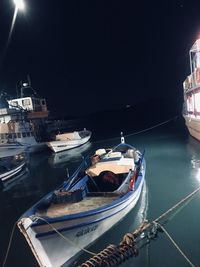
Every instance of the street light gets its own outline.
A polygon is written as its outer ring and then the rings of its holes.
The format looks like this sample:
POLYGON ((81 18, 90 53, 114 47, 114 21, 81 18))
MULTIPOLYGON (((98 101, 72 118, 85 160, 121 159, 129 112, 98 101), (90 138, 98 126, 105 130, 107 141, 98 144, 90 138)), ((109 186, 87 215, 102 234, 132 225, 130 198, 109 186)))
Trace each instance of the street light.
POLYGON ((23 1, 24 0, 13 0, 14 6, 15 4, 14 14, 13 16, 11 25, 7 41, 5 48, 5 51, 3 56, 4 58, 7 51, 10 41, 14 27, 16 19, 18 12, 19 11, 24 11, 25 9, 25 5, 23 1))
POLYGON ((24 11, 25 7, 25 5, 23 1, 24 0, 13 0, 14 4, 15 4, 15 8, 13 17, 11 26, 8 38, 8 44, 9 42, 11 37, 15 22, 17 16, 18 10, 23 11, 24 11))
POLYGON ((17 11, 20 10, 24 11, 23 10, 25 9, 25 5, 23 0, 13 0, 13 1, 15 5, 15 9, 17 9, 17 11))
POLYGON ((14 27, 16 19, 18 12, 19 11, 24 11, 25 9, 25 5, 23 0, 13 0, 14 6, 15 4, 14 14, 13 16, 11 25, 7 41, 5 45, 5 46, 4 50, 2 54, 2 58, 0 60, 0 71, 3 65, 4 60, 6 56, 6 55, 9 45, 12 35, 12 34, 14 27))

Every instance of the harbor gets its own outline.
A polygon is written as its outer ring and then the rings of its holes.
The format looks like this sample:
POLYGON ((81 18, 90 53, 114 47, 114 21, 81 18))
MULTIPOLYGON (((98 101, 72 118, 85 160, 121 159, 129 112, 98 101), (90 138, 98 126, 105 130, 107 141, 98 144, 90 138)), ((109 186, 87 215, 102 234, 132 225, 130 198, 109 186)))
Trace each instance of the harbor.
POLYGON ((0 267, 19 267, 160 267, 199 267, 200 259, 199 249, 200 243, 199 231, 200 173, 200 50, 199 15, 200 2, 176 1, 141 1, 137 3, 116 1, 59 1, 8 0, 0 3, 0 108, 0 267))
MULTIPOLYGON (((183 120, 180 118, 176 120, 169 121, 156 127, 137 134, 133 133, 127 136, 125 135, 126 141, 133 143, 141 150, 145 149, 145 156, 147 164, 146 182, 140 200, 133 211, 128 215, 112 229, 107 232, 96 242, 87 248, 90 252, 97 253, 104 249, 110 244, 119 244, 126 233, 133 232, 146 220, 151 221, 158 217, 185 197, 199 187, 199 178, 198 174, 199 166, 199 144, 196 140, 189 136, 185 128, 183 120)), ((29 175, 20 180, 16 181, 9 189, 4 188, 1 192, 1 201, 5 204, 1 206, 1 219, 4 227, 1 233, 2 251, 1 260, 5 259, 5 255, 7 250, 12 229, 21 214, 48 192, 52 190, 64 180, 67 176, 67 170, 71 173, 75 170, 81 161, 81 157, 101 147, 106 147, 106 145, 114 145, 118 137, 114 135, 113 139, 103 140, 93 140, 84 152, 83 148, 81 155, 75 152, 71 154, 71 158, 66 157, 66 163, 58 162, 54 165, 52 159, 52 154, 48 152, 42 152, 38 158, 37 154, 31 154, 30 163, 29 175)), ((195 266, 198 266, 199 259, 198 248, 198 227, 199 217, 197 212, 200 195, 197 193, 195 197, 175 214, 164 226, 166 229, 195 266)), ((158 237, 141 249, 138 256, 131 258, 123 263, 122 266, 129 266, 133 264, 136 266, 175 266, 179 265, 184 266, 189 266, 187 262, 162 232, 158 237)), ((34 267, 39 266, 17 228, 16 227, 13 236, 5 266, 12 266, 17 261, 20 266, 30 266, 34 267), (26 262, 22 259, 26 256, 26 262)), ((91 254, 83 251, 74 261, 72 266, 78 266, 84 262, 91 258, 91 254)))

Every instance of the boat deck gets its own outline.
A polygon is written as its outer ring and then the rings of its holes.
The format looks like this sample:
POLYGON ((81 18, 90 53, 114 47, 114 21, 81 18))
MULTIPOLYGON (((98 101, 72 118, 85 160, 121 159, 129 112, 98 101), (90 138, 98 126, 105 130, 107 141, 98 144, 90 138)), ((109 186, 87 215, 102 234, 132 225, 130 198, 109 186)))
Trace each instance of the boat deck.
POLYGON ((53 204, 44 212, 41 214, 40 212, 40 216, 47 216, 51 218, 53 218, 61 216, 73 214, 77 213, 84 212, 98 208, 105 205, 109 204, 115 200, 115 199, 119 198, 119 194, 115 194, 112 196, 98 196, 86 197, 82 200, 78 202, 70 203, 53 204))

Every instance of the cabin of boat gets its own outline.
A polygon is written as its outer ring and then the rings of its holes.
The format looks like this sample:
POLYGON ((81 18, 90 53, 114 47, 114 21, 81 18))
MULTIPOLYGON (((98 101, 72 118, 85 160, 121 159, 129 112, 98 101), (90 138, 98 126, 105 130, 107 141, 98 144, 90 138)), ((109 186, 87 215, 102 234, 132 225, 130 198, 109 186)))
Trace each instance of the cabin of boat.
POLYGON ((191 73, 186 79, 183 83, 184 92, 185 108, 185 113, 190 115, 196 117, 200 118, 200 39, 198 39, 194 44, 191 49, 190 52, 190 63, 191 73))
POLYGON ((191 73, 186 79, 183 83, 184 95, 183 112, 183 116, 185 120, 186 125, 191 135, 200 141, 200 39, 198 39, 194 44, 190 50, 189 52, 190 60, 190 67, 191 73))
POLYGON ((27 83, 23 83, 21 87, 21 92, 20 97, 9 99, 8 100, 9 96, 4 92, 1 93, 0 98, 0 143, 5 143, 16 142, 29 144, 34 146, 37 142, 36 141, 44 141, 46 137, 46 133, 45 120, 48 117, 49 111, 47 110, 46 99, 37 97, 35 92, 31 86, 27 83), (30 89, 27 91, 34 93, 28 96, 24 94, 24 89, 30 89))
POLYGON ((30 96, 24 96, 24 91, 25 89, 29 89, 33 90, 33 88, 27 83, 23 83, 21 89, 21 93, 20 97, 11 99, 12 100, 8 100, 9 107, 10 109, 21 110, 27 111, 27 118, 30 119, 48 118, 49 112, 47 108, 46 100, 43 98, 35 97, 35 92, 34 90, 34 95, 30 96))

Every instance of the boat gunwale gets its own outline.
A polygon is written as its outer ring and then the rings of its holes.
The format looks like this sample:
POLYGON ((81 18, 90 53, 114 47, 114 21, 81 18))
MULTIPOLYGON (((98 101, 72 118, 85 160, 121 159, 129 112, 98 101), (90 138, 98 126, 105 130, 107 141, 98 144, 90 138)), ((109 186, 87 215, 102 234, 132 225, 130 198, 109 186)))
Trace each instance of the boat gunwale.
MULTIPOLYGON (((144 173, 139 173, 134 189, 131 190, 123 195, 119 196, 120 197, 116 199, 110 204, 108 204, 98 208, 93 209, 89 211, 81 212, 68 215, 65 215, 57 217, 52 218, 43 215, 42 217, 50 223, 57 223, 65 221, 69 221, 74 219, 88 217, 92 215, 94 215, 110 210, 124 203, 130 198, 134 195, 137 190, 139 186, 143 181, 145 176, 145 170, 146 168, 145 161, 143 158, 143 163, 142 165, 144 169, 144 173)), ((43 221, 39 220, 32 222, 32 227, 36 227, 47 224, 43 221)), ((23 218, 25 217, 21 217, 20 219, 23 218)), ((34 216, 33 212, 32 215, 34 216)))
MULTIPOLYGON (((117 211, 110 214, 106 216, 99 218, 95 219, 97 220, 82 222, 82 223, 67 227, 63 228, 56 229, 58 230, 56 231, 62 232, 68 231, 71 230, 82 227, 96 223, 100 222, 109 218, 119 213, 127 207, 130 203, 128 201, 124 201, 122 202, 121 202, 117 205, 111 208, 114 208, 118 206, 119 206, 125 202, 127 202, 127 205, 125 207, 121 207, 121 209, 117 210, 117 211)), ((36 238, 44 237, 47 236, 51 235, 56 234, 56 232, 55 230, 51 230, 53 231, 48 231, 41 233, 36 233, 36 238)), ((91 214, 87 216, 92 216, 97 214, 91 214)), ((144 179, 142 179, 142 184, 143 186, 144 179)), ((129 199, 132 195, 133 197, 133 194, 129 195, 129 199)), ((44 225, 46 224, 44 221, 44 225)), ((134 199, 130 200, 133 201, 133 200, 134 199)), ((34 225, 31 226, 34 227, 34 225)), ((86 215, 85 217, 87 217, 86 215)))

